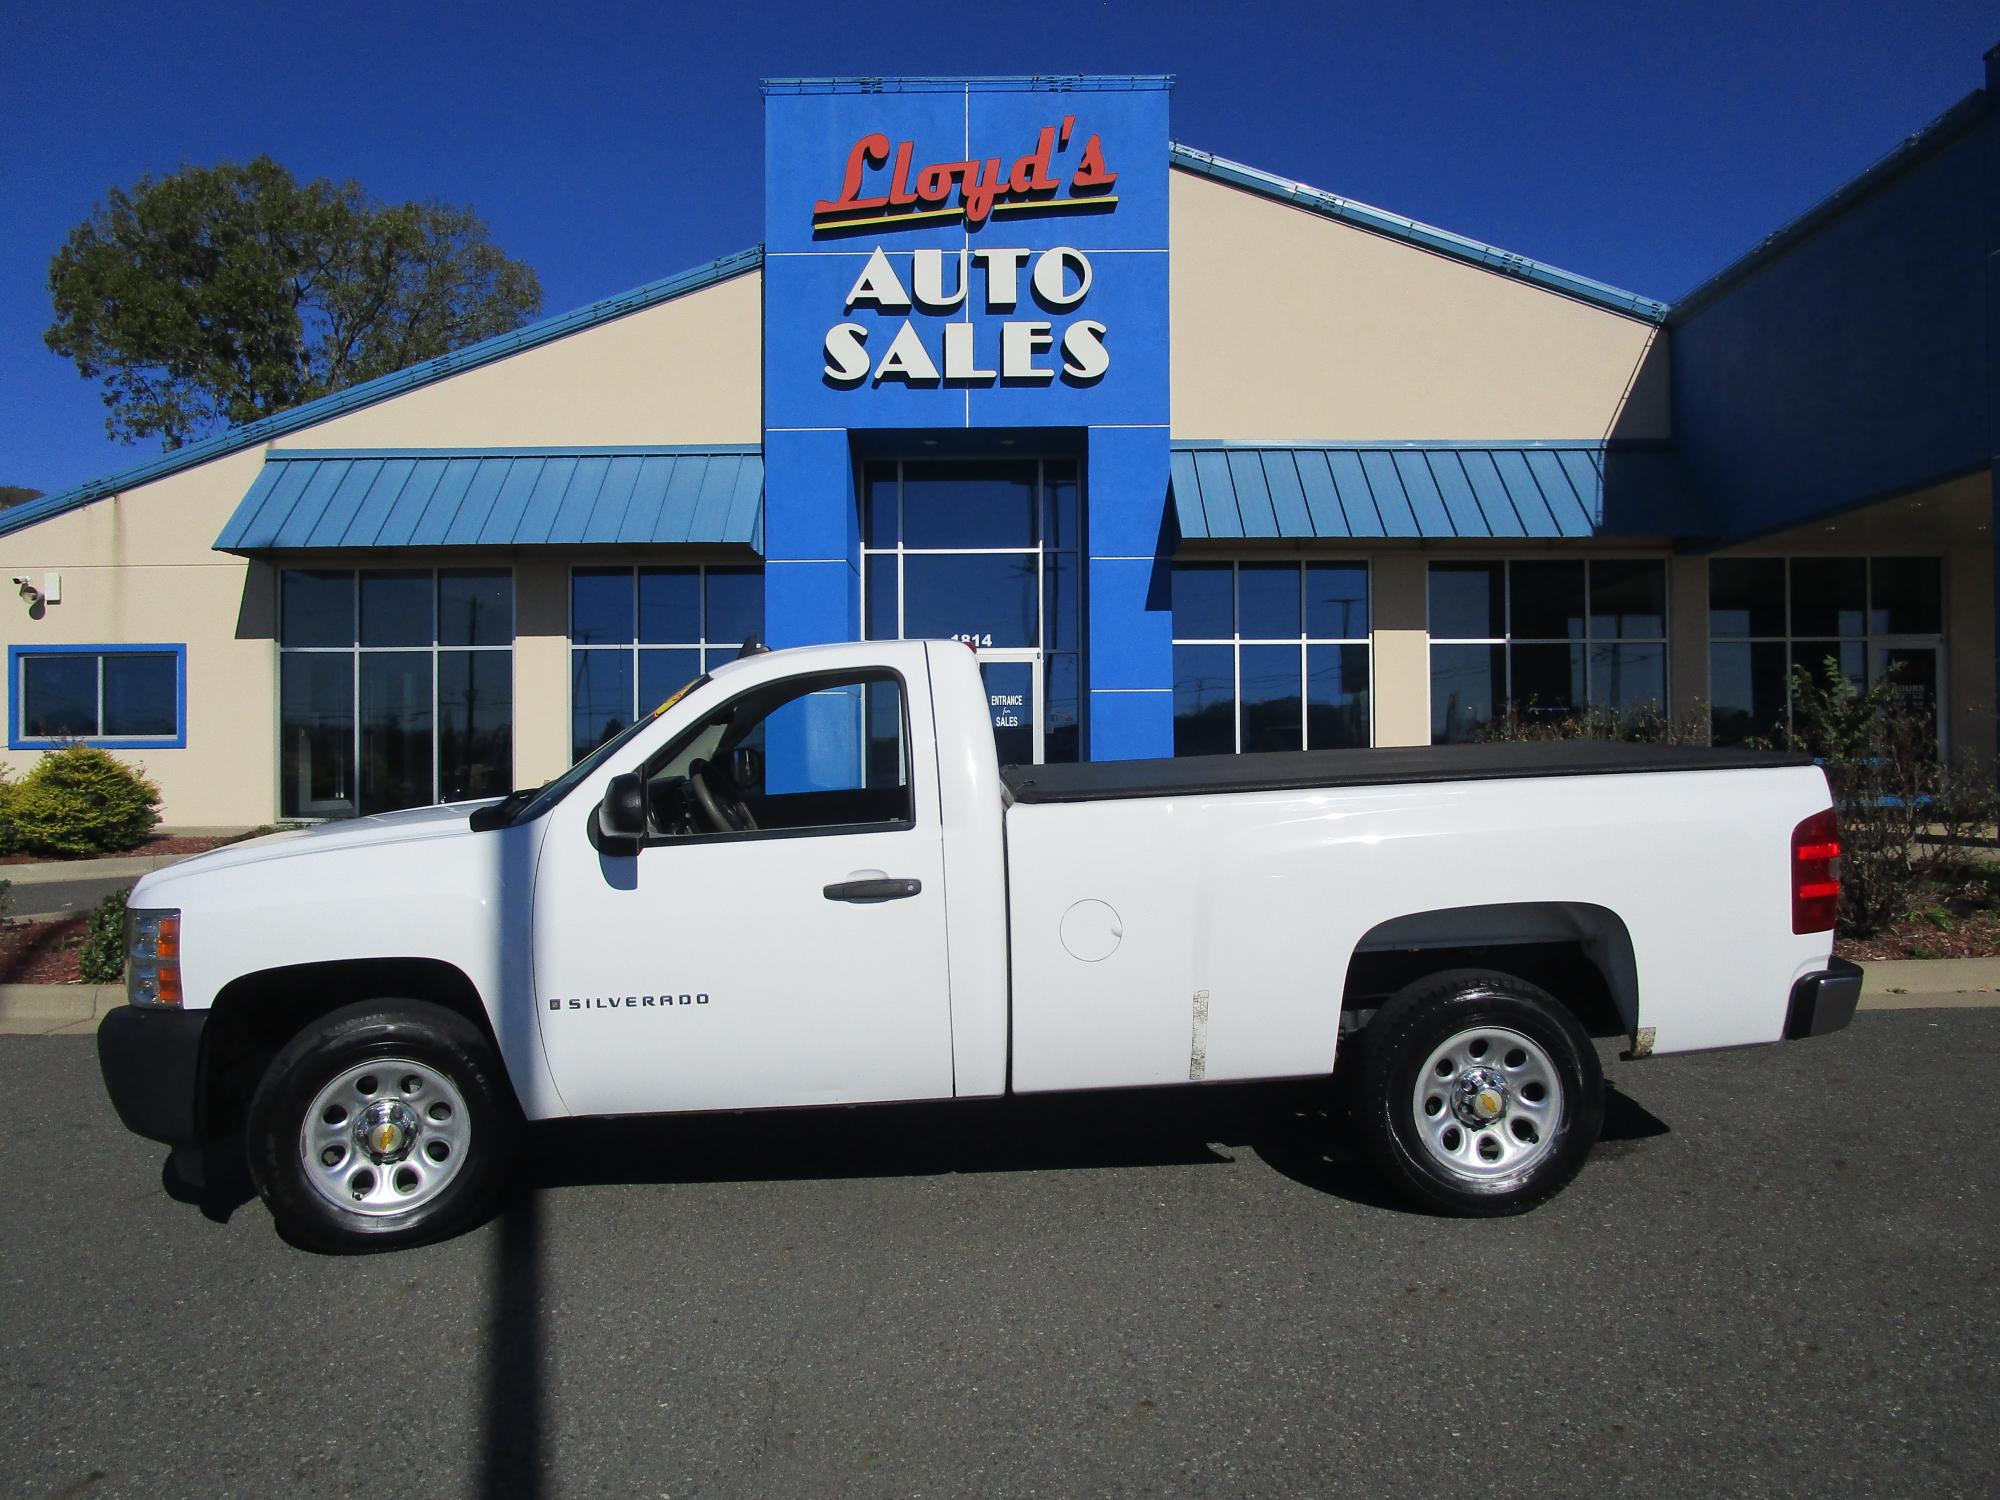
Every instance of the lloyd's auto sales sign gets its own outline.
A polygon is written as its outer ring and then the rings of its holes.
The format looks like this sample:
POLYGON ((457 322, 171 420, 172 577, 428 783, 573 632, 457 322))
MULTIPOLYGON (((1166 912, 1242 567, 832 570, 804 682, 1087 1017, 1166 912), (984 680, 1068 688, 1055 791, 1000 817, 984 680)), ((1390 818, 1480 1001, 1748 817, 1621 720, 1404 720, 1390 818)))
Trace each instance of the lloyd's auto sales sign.
POLYGON ((913 141, 873 130, 860 136, 848 150, 838 191, 812 204, 812 232, 818 241, 875 240, 843 296, 842 314, 875 313, 874 327, 846 315, 825 329, 822 372, 828 385, 845 390, 896 382, 912 387, 1096 383, 1110 369, 1109 327, 1087 309, 1097 270, 1086 250, 1065 243, 1038 249, 1004 242, 1004 225, 1025 220, 1107 214, 1116 210, 1118 175, 1097 133, 1080 130, 1074 113, 1042 126, 1030 146, 1018 155, 921 162, 913 141), (891 237, 904 230, 963 225, 966 242, 954 248, 927 246, 897 254, 891 237))
POLYGON ((774 79, 765 84, 765 202, 762 314, 764 432, 921 431, 938 428, 1149 427, 1168 422, 1168 79, 1068 76, 1032 79, 774 79))

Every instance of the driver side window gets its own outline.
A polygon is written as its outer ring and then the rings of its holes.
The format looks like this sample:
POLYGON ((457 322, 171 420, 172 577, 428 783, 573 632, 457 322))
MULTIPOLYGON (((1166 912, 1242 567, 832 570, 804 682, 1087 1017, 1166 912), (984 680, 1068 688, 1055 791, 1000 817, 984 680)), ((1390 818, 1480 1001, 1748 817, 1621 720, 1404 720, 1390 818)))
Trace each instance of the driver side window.
POLYGON ((647 771, 649 813, 655 837, 906 825, 914 820, 905 697, 899 677, 873 671, 790 679, 748 692, 667 749, 647 771))

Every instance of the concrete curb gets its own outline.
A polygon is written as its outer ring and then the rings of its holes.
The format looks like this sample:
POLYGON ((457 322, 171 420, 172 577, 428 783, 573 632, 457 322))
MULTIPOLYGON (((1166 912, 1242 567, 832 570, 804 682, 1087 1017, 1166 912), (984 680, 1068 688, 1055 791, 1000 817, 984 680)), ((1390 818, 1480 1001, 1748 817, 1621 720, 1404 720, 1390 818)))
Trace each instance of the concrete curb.
MULTIPOLYGON (((2000 1008, 2000 959, 1887 962, 1870 967, 1860 1003, 1861 1010, 2000 1008)), ((106 1012, 125 1001, 123 986, 53 985, 0 985, 0 1035, 92 1035, 106 1012)))
POLYGON ((173 865, 196 856, 191 854, 52 861, 0 866, 0 880, 10 881, 18 892, 38 884, 98 880, 136 879, 155 870, 173 865))
POLYGON ((1864 962, 1864 1006, 1873 997, 1889 997, 1984 994, 1990 997, 2000 990, 2000 958, 1976 958, 1864 962))
MULTIPOLYGON (((43 883, 134 878, 198 856, 194 854, 164 854, 40 861, 0 866, 0 881, 10 881, 18 888, 43 883)), ((254 826, 229 827, 215 826, 161 827, 154 829, 153 838, 227 838, 254 833, 254 826)))
POLYGON ((99 1021, 113 1008, 126 1002, 123 985, 15 985, 0 985, 0 1035, 91 1035, 96 1031, 99 1021))

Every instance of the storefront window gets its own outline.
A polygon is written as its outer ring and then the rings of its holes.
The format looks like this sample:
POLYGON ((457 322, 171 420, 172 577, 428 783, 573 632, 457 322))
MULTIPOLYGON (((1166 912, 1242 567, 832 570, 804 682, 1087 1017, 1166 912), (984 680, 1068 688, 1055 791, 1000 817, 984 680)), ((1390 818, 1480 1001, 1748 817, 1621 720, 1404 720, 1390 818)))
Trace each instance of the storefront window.
POLYGON ((1004 763, 1077 760, 1082 748, 1080 493, 1075 459, 1031 459, 882 461, 865 464, 861 477, 864 630, 868 639, 945 638, 963 640, 979 651, 999 755, 1004 763))
POLYGON ((1177 562, 1173 571, 1175 755, 1366 746, 1371 742, 1368 567, 1364 562, 1177 562))
POLYGON ((1710 563, 1710 688, 1712 736, 1717 745, 1776 738, 1790 722, 1789 672, 1795 666, 1821 676, 1828 658, 1859 688, 1890 674, 1911 704, 1937 717, 1943 646, 1942 567, 1937 557, 1714 558, 1710 563))
POLYGON ((280 578, 280 805, 285 816, 336 817, 502 795, 512 788, 512 577, 507 569, 433 570, 286 570, 280 578))
POLYGON ((1589 708, 1627 714, 1649 709, 1664 711, 1667 701, 1665 564, 1644 558, 1433 563, 1429 570, 1429 621, 1433 744, 1474 739, 1483 727, 1511 710, 1524 719, 1559 719, 1589 708))
POLYGON ((735 658, 746 641, 763 630, 763 572, 761 567, 681 565, 656 567, 591 567, 573 569, 571 601, 572 683, 572 758, 578 760, 710 667, 735 658))

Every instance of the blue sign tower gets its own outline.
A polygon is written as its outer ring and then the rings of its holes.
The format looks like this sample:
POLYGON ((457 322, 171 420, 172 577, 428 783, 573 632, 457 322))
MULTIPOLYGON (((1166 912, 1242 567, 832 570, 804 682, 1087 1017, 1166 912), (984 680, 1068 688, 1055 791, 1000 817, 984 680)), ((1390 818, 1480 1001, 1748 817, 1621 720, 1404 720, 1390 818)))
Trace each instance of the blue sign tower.
POLYGON ((767 632, 774 646, 876 636, 960 636, 981 650, 1005 759, 1113 758, 1172 754, 1171 631, 1165 559, 1169 470, 1168 79, 1053 77, 767 81, 763 335, 767 632))

